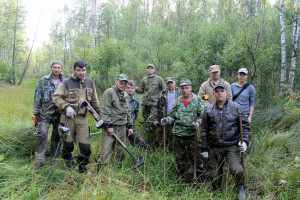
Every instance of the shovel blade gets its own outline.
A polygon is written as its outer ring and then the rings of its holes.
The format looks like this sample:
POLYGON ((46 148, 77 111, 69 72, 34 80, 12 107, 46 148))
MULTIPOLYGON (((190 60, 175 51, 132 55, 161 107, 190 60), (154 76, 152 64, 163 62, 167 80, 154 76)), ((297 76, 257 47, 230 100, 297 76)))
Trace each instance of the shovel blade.
POLYGON ((137 168, 143 165, 144 163, 144 157, 143 156, 139 156, 134 160, 133 167, 137 168))

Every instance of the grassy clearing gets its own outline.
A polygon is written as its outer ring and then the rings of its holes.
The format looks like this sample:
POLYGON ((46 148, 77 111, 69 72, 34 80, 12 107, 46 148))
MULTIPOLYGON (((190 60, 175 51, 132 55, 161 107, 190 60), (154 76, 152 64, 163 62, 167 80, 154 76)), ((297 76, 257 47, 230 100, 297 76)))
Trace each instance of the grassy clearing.
MULTIPOLYGON (((98 154, 100 149, 101 135, 96 135, 91 138, 92 150, 91 162, 89 166, 94 175, 90 176, 74 173, 67 170, 62 159, 58 158, 49 183, 49 188, 44 199, 235 199, 235 193, 230 174, 225 175, 228 179, 224 184, 225 191, 213 195, 209 186, 201 186, 194 188, 182 185, 182 180, 178 177, 173 154, 167 154, 167 175, 166 184, 163 183, 163 153, 161 148, 152 153, 128 145, 135 156, 142 155, 146 158, 144 166, 137 170, 131 170, 132 159, 128 154, 122 168, 111 165, 103 169, 99 175, 95 175, 96 166, 93 158, 98 154)), ((297 199, 300 195, 300 161, 299 157, 300 131, 299 115, 291 114, 285 115, 281 106, 275 106, 264 110, 257 110, 252 127, 252 142, 246 155, 247 187, 247 194, 250 199, 297 199), (286 184, 280 185, 280 180, 287 180, 286 184)), ((32 124, 31 115, 33 103, 33 97, 36 80, 19 86, 0 86, 0 117, 0 199, 36 199, 40 198, 50 168, 51 160, 47 160, 46 166, 38 170, 33 169, 34 158, 33 154, 37 140, 32 134, 35 130, 32 124)), ((95 127, 93 119, 89 118, 92 132, 98 131, 95 127)), ((141 131, 145 127, 139 127, 141 131)))

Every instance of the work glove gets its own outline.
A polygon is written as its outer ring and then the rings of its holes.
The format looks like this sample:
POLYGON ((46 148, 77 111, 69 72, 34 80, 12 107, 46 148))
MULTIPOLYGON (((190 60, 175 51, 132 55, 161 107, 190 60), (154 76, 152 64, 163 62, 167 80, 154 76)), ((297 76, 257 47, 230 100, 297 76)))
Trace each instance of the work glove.
POLYGON ((66 116, 70 118, 74 118, 76 115, 75 111, 72 107, 68 106, 66 109, 66 116))
POLYGON ((38 122, 39 116, 40 115, 36 115, 35 117, 34 115, 34 124, 36 128, 38 122))
POLYGON ((208 152, 202 152, 201 155, 204 159, 208 159, 208 152))
POLYGON ((165 118, 162 118, 161 121, 161 125, 164 126, 168 124, 169 120, 166 116, 165 118))
POLYGON ((238 144, 240 152, 245 152, 247 148, 247 145, 244 141, 241 145, 241 141, 240 140, 238 144))
POLYGON ((198 122, 194 122, 193 121, 192 126, 194 130, 198 130, 199 128, 199 123, 198 122))

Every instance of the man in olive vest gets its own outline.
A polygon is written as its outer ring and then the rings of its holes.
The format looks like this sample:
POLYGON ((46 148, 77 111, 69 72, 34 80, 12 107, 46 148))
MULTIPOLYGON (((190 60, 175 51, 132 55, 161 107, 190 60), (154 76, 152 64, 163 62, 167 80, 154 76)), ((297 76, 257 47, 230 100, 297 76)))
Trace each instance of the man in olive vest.
POLYGON ((74 149, 74 141, 78 149, 78 155, 76 159, 79 165, 79 172, 82 173, 91 174, 85 166, 89 163, 89 159, 91 152, 89 130, 87 114, 87 108, 80 109, 81 102, 88 101, 96 112, 100 115, 100 108, 97 94, 95 85, 93 80, 85 76, 87 64, 83 61, 80 60, 74 63, 74 74, 69 78, 64 80, 53 95, 53 101, 60 110, 62 114, 61 115, 60 122, 63 126, 68 118, 66 127, 70 129, 70 135, 67 135, 63 140, 62 158, 67 162, 67 166, 75 170, 75 165, 73 159, 72 153, 74 149))

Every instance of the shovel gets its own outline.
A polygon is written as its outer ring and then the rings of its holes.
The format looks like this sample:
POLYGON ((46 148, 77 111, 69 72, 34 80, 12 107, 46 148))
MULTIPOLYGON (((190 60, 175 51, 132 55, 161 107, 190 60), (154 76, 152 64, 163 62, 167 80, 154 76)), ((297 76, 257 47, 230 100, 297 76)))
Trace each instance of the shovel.
POLYGON ((142 156, 137 157, 137 158, 130 152, 126 146, 115 134, 116 133, 112 133, 114 138, 118 141, 121 145, 131 156, 134 160, 133 162, 133 166, 131 167, 137 168, 143 165, 144 163, 144 157, 142 156))

